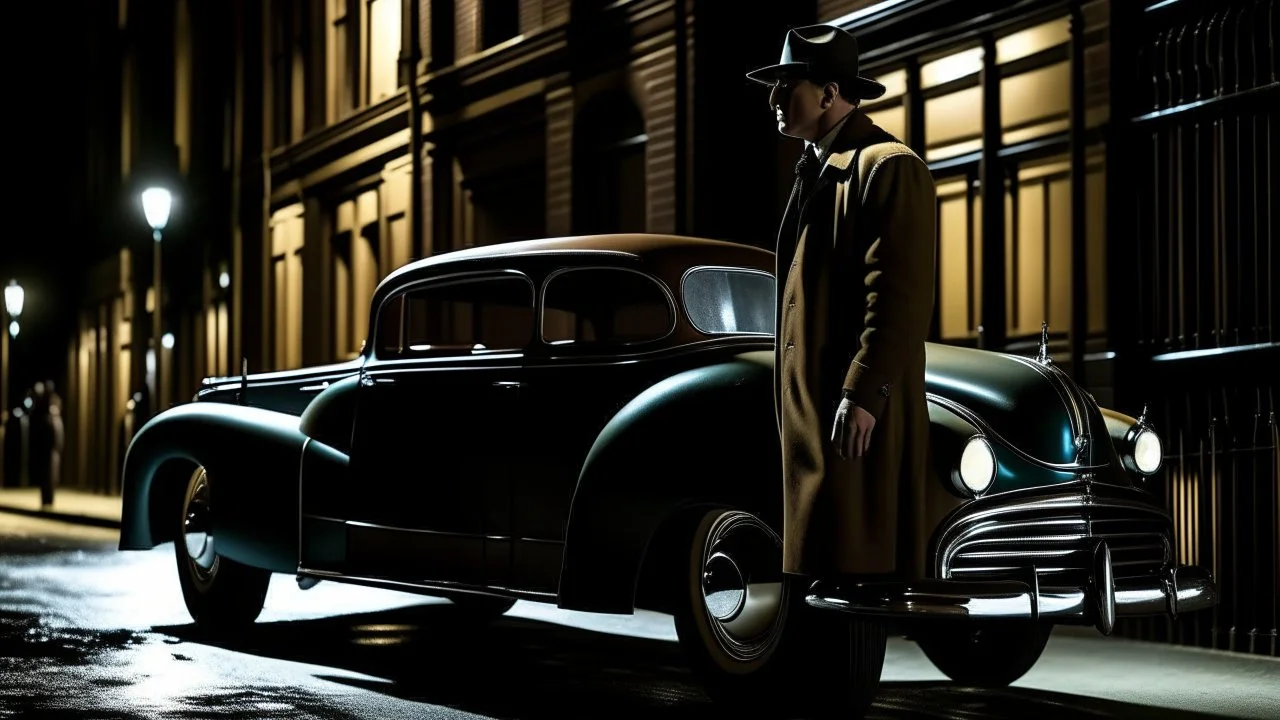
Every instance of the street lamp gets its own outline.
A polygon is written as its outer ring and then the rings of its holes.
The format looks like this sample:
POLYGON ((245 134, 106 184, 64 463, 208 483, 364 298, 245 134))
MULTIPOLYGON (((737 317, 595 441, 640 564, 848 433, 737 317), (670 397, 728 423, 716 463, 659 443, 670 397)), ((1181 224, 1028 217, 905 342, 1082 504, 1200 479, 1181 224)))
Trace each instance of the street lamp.
POLYGON ((141 197, 145 218, 153 230, 153 236, 157 243, 161 240, 161 232, 166 225, 169 217, 172 203, 172 195, 166 188, 152 187, 143 191, 141 197))
POLYGON ((144 215, 153 232, 154 245, 153 258, 153 323, 152 334, 155 359, 155 396, 151 402, 153 415, 162 407, 163 384, 163 369, 159 344, 162 332, 162 320, 161 247, 162 231, 167 224, 172 204, 172 195, 169 190, 159 187, 148 187, 140 194, 144 215))
POLYGON ((25 299, 25 291, 17 281, 11 279, 4 289, 4 306, 7 317, 11 320, 8 324, 8 335, 0 334, 0 437, 3 437, 3 421, 8 410, 9 362, 9 338, 17 339, 20 329, 18 318, 24 309, 25 299))
POLYGON ((10 316, 15 318, 21 315, 24 307, 25 293, 23 288, 18 284, 16 280, 10 280, 4 291, 4 298, 6 310, 10 316))

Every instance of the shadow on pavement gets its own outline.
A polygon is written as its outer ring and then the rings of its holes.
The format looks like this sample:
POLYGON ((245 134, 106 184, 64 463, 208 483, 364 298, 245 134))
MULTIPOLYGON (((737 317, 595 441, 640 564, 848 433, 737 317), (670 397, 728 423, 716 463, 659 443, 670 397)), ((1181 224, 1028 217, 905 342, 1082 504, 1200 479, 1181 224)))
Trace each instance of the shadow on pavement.
MULTIPOLYGON (((374 678, 362 679, 318 672, 317 677, 406 700, 448 707, 485 716, 523 720, 560 720, 567 717, 670 720, 731 717, 706 697, 676 643, 609 634, 508 616, 486 624, 471 624, 451 605, 439 604, 312 620, 263 623, 238 636, 213 636, 192 625, 155 627, 156 631, 186 641, 210 645, 238 652, 333 668, 374 678)), ((885 682, 882 686, 870 718, 936 718, 940 719, 1151 718, 1187 720, 1214 716, 1023 688, 988 690, 961 687, 945 682, 885 682)))

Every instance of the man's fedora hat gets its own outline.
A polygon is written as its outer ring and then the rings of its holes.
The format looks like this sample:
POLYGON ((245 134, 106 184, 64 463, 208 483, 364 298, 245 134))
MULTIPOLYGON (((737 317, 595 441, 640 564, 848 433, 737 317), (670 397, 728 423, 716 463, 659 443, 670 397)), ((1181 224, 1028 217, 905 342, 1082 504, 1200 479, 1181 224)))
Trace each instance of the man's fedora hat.
POLYGON ((792 29, 786 35, 779 63, 755 70, 747 74, 747 78, 761 84, 772 85, 782 79, 799 78, 827 82, 838 82, 843 95, 855 99, 876 99, 887 91, 881 83, 859 75, 859 54, 857 41, 852 34, 836 26, 820 24, 792 29))

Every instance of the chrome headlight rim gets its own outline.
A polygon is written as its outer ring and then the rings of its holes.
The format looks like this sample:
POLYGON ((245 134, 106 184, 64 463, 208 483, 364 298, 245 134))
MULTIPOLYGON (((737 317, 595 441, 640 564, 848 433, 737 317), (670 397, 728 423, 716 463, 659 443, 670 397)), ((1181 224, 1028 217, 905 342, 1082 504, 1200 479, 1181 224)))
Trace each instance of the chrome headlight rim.
POLYGON ((1134 425, 1125 436, 1125 446, 1121 453, 1122 464, 1127 471, 1144 477, 1149 477, 1158 473, 1163 466, 1163 440, 1160 436, 1149 424, 1140 423, 1134 425), (1144 456, 1151 451, 1149 442, 1154 442, 1154 465, 1149 465, 1149 469, 1144 468, 1144 464, 1139 456, 1144 456), (1148 442, 1145 449, 1138 446, 1145 438, 1148 442))
POLYGON ((952 471, 952 482, 959 492, 972 498, 980 498, 990 490, 998 473, 998 460, 992 443, 982 434, 975 434, 966 440, 952 471))

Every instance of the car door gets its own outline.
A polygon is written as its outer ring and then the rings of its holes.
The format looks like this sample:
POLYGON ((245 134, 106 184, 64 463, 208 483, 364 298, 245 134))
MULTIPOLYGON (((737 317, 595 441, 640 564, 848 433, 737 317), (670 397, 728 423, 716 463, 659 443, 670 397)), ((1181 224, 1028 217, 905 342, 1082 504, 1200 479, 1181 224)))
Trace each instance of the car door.
POLYGON ((522 273, 487 272, 453 275, 416 285, 388 298, 379 315, 372 356, 361 375, 352 448, 352 494, 348 519, 347 559, 354 573, 421 582, 503 585, 508 577, 511 552, 509 525, 511 502, 508 468, 513 449, 509 438, 519 430, 512 421, 523 374, 522 359, 534 329, 534 287, 522 273))
POLYGON ((512 488, 515 496, 512 535, 517 539, 512 579, 519 587, 555 593, 565 531, 581 465, 600 431, 620 408, 655 381, 676 370, 672 360, 648 356, 674 330, 675 311, 669 292, 657 280, 634 270, 609 267, 566 268, 548 276, 543 286, 539 350, 530 353, 520 397, 520 413, 527 431, 521 438, 520 467, 512 488))

